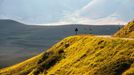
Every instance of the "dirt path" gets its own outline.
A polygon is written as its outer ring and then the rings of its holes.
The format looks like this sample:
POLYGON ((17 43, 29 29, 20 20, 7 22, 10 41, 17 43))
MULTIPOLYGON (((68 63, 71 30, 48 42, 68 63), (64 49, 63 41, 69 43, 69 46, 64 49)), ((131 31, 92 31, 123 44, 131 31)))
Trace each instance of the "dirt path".
MULTIPOLYGON (((99 37, 108 38, 115 38, 117 37, 113 37, 109 35, 98 35, 95 37, 99 37)), ((133 38, 120 38, 118 39, 129 40, 134 40, 133 38)))

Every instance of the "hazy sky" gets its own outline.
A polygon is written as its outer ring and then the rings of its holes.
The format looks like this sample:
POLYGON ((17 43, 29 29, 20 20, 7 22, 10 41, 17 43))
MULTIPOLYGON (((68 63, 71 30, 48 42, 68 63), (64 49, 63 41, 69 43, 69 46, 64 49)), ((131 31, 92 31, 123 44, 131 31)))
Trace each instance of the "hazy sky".
POLYGON ((56 22, 62 19, 63 19, 63 17, 76 11, 80 9, 86 5, 91 1, 89 0, 4 0, 0 0, 1 1, 0 4, 1 4, 0 7, 0 12, 1 18, 6 18, 4 17, 8 18, 15 19, 26 22, 31 22, 35 21, 35 23, 47 23, 56 22))
POLYGON ((22 23, 31 24, 62 24, 75 23, 94 24, 110 24, 125 23, 133 19, 134 19, 134 0, 0 0, 0 18, 3 19, 10 19, 22 22, 22 23))

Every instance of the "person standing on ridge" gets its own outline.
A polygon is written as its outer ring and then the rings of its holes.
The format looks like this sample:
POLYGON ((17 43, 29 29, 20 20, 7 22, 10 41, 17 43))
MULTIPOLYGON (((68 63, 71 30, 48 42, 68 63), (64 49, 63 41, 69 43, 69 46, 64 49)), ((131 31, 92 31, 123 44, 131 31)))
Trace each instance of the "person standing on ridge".
POLYGON ((79 28, 75 28, 76 35, 77 35, 78 29, 79 28))

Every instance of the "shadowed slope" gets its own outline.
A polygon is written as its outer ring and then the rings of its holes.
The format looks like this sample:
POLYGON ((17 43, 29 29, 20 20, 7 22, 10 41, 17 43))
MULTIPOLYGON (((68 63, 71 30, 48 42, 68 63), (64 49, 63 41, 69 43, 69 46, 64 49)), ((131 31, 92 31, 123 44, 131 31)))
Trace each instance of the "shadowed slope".
POLYGON ((27 25, 19 23, 15 21, 9 20, 0 20, 0 68, 6 67, 23 61, 36 55, 42 52, 44 48, 44 50, 45 50, 49 48, 54 44, 60 40, 68 36, 75 34, 74 28, 75 30, 76 26, 79 30, 78 34, 90 34, 88 33, 97 34, 102 34, 109 35, 114 33, 122 26, 118 25, 96 25, 71 25, 53 26, 41 26, 27 25))

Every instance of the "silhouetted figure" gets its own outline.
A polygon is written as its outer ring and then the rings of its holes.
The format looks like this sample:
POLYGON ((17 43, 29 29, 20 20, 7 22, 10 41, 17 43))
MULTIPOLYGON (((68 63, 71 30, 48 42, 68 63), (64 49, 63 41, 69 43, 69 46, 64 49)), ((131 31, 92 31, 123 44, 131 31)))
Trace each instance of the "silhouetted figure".
POLYGON ((89 28, 89 34, 92 34, 92 28, 89 28))
POLYGON ((78 29, 76 27, 75 31, 77 36, 78 29))

